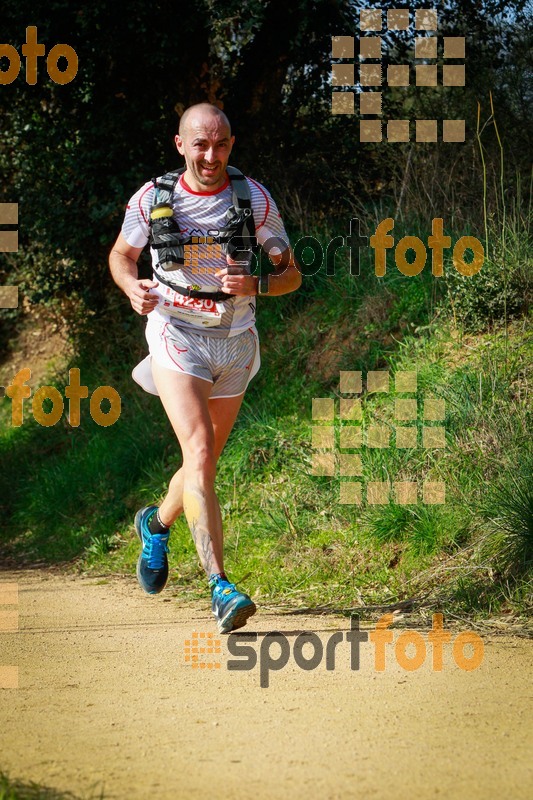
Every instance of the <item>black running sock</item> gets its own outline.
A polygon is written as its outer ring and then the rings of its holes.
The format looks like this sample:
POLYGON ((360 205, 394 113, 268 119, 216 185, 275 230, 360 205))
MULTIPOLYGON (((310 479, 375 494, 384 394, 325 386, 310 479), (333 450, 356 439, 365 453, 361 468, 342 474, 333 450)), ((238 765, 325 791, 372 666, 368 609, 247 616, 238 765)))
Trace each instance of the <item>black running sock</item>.
POLYGON ((148 526, 149 529, 152 534, 156 534, 167 533, 170 529, 162 523, 159 514, 159 508, 152 516, 149 521, 148 526))
POLYGON ((219 578, 219 579, 229 583, 229 581, 225 573, 226 572, 222 572, 217 574, 213 574, 210 576, 211 578, 215 577, 219 578))

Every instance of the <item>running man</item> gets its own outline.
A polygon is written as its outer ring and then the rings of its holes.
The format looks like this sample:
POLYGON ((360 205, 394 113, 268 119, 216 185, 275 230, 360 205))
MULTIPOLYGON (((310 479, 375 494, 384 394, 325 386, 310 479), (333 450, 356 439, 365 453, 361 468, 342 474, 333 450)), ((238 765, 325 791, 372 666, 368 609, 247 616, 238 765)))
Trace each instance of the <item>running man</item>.
POLYGON ((185 169, 179 177, 174 173, 144 184, 129 201, 123 225, 109 258, 111 274, 138 314, 147 315, 146 335, 150 355, 133 370, 133 377, 150 393, 158 394, 178 440, 183 456, 183 465, 173 476, 162 504, 145 506, 136 513, 135 526, 143 548, 137 563, 137 577, 142 588, 151 595, 162 591, 168 579, 168 543, 171 524, 184 512, 211 589, 212 608, 220 634, 242 627, 257 608, 249 596, 237 590, 224 573, 222 520, 215 488, 216 465, 236 419, 248 384, 259 368, 259 343, 255 323, 256 294, 275 296, 293 292, 302 282, 279 212, 269 192, 260 184, 227 165, 234 142, 227 116, 217 107, 204 103, 187 108, 181 119, 175 141, 178 152, 185 158, 185 169), (251 275, 245 252, 254 232, 259 245, 263 246, 276 270, 268 276, 251 275), (149 241, 154 272, 153 280, 138 280, 137 260, 149 241), (182 243, 169 250, 168 239, 182 243), (240 242, 240 253, 231 247, 240 242))

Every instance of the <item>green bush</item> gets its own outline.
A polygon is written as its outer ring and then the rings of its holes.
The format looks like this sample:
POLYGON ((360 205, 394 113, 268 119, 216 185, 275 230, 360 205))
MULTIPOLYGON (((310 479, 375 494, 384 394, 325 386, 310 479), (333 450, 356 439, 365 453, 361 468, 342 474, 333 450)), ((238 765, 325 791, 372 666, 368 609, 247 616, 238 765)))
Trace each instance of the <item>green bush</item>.
POLYGON ((443 300, 443 305, 450 306, 456 321, 466 330, 475 332, 486 329, 487 324, 491 325, 502 320, 507 320, 518 317, 526 311, 529 304, 530 278, 526 264, 521 261, 507 261, 497 256, 485 260, 480 272, 473 276, 465 277, 453 269, 449 269, 446 276, 447 297, 443 300))
POLYGON ((530 452, 518 470, 507 471, 500 478, 496 484, 490 487, 487 499, 483 503, 481 511, 491 533, 485 547, 485 551, 494 565, 509 575, 519 575, 525 573, 533 565, 533 452, 530 452))

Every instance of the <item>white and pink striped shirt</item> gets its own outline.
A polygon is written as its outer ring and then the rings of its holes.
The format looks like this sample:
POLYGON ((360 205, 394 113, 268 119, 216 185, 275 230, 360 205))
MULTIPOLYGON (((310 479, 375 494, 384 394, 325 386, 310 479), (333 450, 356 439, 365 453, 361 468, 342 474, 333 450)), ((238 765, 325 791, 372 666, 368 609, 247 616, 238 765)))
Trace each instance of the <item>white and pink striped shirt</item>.
MULTIPOLYGON (((226 213, 232 202, 232 188, 229 179, 218 189, 212 192, 194 192, 186 183, 182 175, 176 185, 173 200, 174 217, 184 235, 207 237, 209 231, 222 228, 226 223, 226 213)), ((177 319, 165 313, 165 305, 168 305, 170 288, 160 283, 154 291, 159 294, 160 304, 149 316, 156 315, 165 320, 184 329, 197 329, 208 335, 221 336, 233 336, 251 327, 255 321, 255 296, 231 298, 224 302, 224 310, 219 327, 207 328, 177 319)), ((216 270, 226 266, 226 258, 219 246, 200 243, 194 246, 194 256, 187 252, 188 244, 185 248, 185 263, 182 268, 164 273, 168 280, 183 286, 201 286, 202 291, 215 291, 222 286, 221 279, 213 275, 216 270)), ((289 241, 277 207, 269 192, 261 184, 247 177, 256 229, 256 236, 260 245, 275 237, 285 243, 285 247, 273 248, 273 252, 279 252, 289 246, 289 241)), ((149 215, 153 203, 154 187, 152 182, 147 182, 133 195, 128 204, 122 228, 122 235, 131 247, 144 247, 149 241, 149 215)), ((152 248, 152 264, 157 266, 157 253, 152 248)))

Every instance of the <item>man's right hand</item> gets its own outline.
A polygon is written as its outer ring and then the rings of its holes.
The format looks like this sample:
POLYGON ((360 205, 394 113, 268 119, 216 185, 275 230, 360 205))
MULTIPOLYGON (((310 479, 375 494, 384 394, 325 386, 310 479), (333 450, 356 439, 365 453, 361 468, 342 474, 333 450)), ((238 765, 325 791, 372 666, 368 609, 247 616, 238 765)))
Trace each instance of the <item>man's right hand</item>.
POLYGON ((158 304, 158 296, 148 290, 157 286, 159 282, 147 279, 133 280, 127 290, 127 294, 134 310, 141 315, 146 315, 156 308, 158 304))

